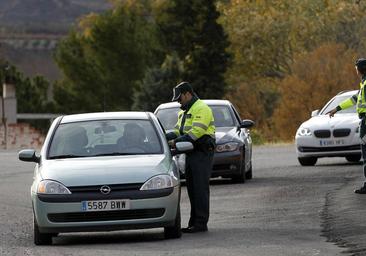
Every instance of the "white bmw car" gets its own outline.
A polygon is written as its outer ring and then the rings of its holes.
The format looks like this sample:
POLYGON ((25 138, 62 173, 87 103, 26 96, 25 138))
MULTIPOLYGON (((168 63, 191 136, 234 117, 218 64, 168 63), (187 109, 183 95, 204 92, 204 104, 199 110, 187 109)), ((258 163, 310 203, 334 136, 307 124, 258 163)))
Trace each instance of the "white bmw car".
POLYGON ((359 132, 359 124, 360 120, 356 111, 356 106, 344 110, 338 111, 331 119, 327 113, 332 109, 336 107, 339 103, 357 93, 357 89, 352 91, 342 92, 334 97, 320 110, 313 111, 310 119, 301 124, 296 133, 295 140, 298 160, 301 165, 306 166, 312 166, 316 164, 318 158, 323 157, 345 157, 347 161, 354 162, 358 162, 361 158, 361 154, 359 132))

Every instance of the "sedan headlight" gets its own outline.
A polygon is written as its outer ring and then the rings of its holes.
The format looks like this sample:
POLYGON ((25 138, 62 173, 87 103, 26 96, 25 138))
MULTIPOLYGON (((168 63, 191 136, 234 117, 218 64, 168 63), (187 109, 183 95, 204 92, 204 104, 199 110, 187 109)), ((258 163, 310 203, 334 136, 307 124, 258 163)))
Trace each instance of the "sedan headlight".
POLYGON ((308 128, 300 128, 297 133, 299 136, 311 136, 312 134, 310 129, 308 128))
POLYGON ((178 180, 177 180, 170 175, 164 174, 160 175, 158 175, 151 178, 143 184, 140 190, 150 190, 161 189, 170 188, 175 186, 178 185, 178 180))
POLYGON ((71 193, 67 187, 60 183, 52 180, 42 180, 38 185, 37 189, 37 193, 42 194, 71 194, 71 193))
POLYGON ((217 145, 216 150, 216 152, 227 152, 236 151, 239 147, 239 143, 235 142, 230 142, 228 143, 217 145))

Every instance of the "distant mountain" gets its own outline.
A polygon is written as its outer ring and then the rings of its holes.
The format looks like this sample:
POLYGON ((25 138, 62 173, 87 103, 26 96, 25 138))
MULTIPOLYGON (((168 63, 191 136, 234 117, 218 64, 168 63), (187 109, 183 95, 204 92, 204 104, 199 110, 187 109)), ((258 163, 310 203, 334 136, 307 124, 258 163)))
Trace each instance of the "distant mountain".
POLYGON ((50 32, 50 30, 65 30, 81 16, 93 12, 101 12, 107 10, 111 5, 105 0, 0 0, 0 28, 3 27, 19 30, 42 32, 50 32))

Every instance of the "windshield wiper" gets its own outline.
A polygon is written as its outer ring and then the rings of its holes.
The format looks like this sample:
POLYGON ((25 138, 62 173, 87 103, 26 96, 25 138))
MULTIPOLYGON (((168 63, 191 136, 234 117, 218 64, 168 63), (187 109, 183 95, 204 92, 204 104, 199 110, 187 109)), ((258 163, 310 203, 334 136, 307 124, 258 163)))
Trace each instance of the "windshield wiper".
POLYGON ((87 157, 84 155, 76 155, 70 154, 67 154, 63 155, 58 155, 50 157, 48 158, 51 159, 55 159, 70 158, 76 158, 87 157))
POLYGON ((90 157, 105 156, 118 156, 127 155, 131 155, 134 153, 124 153, 118 152, 115 152, 111 153, 104 153, 100 154, 92 155, 90 157))

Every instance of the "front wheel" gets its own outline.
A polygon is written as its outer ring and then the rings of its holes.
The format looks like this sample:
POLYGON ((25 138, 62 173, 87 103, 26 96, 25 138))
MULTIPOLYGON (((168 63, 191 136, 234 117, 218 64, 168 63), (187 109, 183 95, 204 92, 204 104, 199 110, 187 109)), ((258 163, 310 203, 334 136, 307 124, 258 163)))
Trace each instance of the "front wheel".
POLYGON ((345 157, 347 161, 352 162, 359 162, 361 158, 361 155, 350 155, 345 157))
POLYGON ((52 238, 53 234, 45 233, 41 233, 39 230, 39 228, 36 220, 34 215, 33 220, 34 238, 34 244, 37 245, 51 245, 52 243, 52 238))
POLYGON ((249 180, 250 178, 251 180, 253 176, 252 171, 252 162, 250 165, 249 171, 248 169, 245 175, 245 178, 249 180))
POLYGON ((166 239, 170 239, 179 238, 182 236, 181 227, 181 218, 180 207, 178 204, 178 207, 175 220, 174 226, 170 227, 164 227, 164 235, 166 239))
POLYGON ((299 163, 303 166, 314 166, 316 164, 317 160, 317 158, 315 157, 299 157, 298 159, 299 163))

